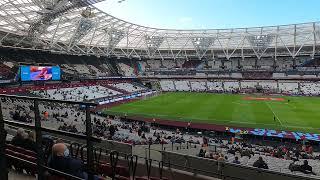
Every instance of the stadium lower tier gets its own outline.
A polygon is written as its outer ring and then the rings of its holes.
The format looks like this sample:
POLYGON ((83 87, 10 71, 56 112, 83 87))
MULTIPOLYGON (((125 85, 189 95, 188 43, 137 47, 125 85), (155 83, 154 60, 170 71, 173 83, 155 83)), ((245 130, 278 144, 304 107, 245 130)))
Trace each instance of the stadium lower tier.
POLYGON ((238 95, 230 94, 197 93, 189 92, 175 92, 173 93, 165 93, 161 95, 147 99, 124 104, 105 110, 105 114, 112 114, 125 116, 129 118, 144 120, 166 125, 175 125, 180 127, 224 131, 229 131, 233 133, 242 133, 288 138, 313 140, 314 141, 320 141, 318 134, 320 125, 318 120, 320 116, 318 109, 320 102, 320 98, 316 97, 280 96, 267 96, 247 94, 238 95))
POLYGON ((220 80, 210 80, 212 81, 204 80, 199 80, 195 79, 191 80, 187 80, 182 79, 178 80, 168 80, 164 79, 160 81, 160 86, 163 91, 182 91, 205 92, 223 92, 246 93, 261 93, 270 94, 275 93, 279 94, 296 95, 303 95, 310 96, 319 95, 320 90, 320 86, 319 82, 315 81, 293 80, 234 80, 230 79, 220 80))

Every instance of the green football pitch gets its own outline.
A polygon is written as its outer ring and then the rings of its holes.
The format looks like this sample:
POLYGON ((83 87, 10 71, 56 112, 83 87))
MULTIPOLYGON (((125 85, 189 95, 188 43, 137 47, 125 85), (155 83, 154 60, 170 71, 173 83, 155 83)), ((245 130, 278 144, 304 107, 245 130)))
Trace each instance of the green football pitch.
POLYGON ((283 96, 277 97, 246 95, 217 94, 207 93, 178 92, 176 93, 165 93, 158 96, 121 105, 105 110, 105 113, 150 118, 157 118, 171 120, 212 124, 241 127, 256 128, 264 128, 278 130, 300 131, 305 132, 316 133, 320 133, 320 98, 316 97, 291 97, 283 96))

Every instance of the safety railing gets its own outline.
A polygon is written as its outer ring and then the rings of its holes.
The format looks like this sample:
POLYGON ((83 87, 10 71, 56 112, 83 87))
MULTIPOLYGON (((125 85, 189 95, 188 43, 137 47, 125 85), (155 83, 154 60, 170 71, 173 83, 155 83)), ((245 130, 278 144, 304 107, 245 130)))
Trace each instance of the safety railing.
MULTIPOLYGON (((19 96, 13 95, 0 95, 0 160, 0 169, 7 169, 7 158, 11 158, 16 159, 32 164, 36 165, 37 176, 39 180, 45 179, 45 171, 51 171, 57 174, 73 179, 80 179, 68 174, 64 173, 50 168, 46 166, 43 149, 42 136, 44 132, 63 135, 79 139, 85 139, 87 148, 86 155, 87 156, 86 171, 88 174, 88 180, 94 180, 94 172, 92 168, 94 167, 93 146, 93 142, 100 141, 92 136, 92 126, 91 119, 90 108, 97 106, 95 103, 85 102, 78 102, 58 100, 46 99, 34 97, 19 96), (59 103, 73 105, 78 105, 84 107, 86 116, 85 121, 86 129, 84 135, 82 134, 71 133, 52 129, 44 127, 42 127, 40 114, 39 109, 39 102, 55 103, 59 103), (35 141, 37 149, 36 158, 36 163, 31 162, 11 156, 6 153, 6 136, 5 125, 15 126, 16 127, 34 130, 35 131, 36 141, 35 141), (4 119, 2 108, 3 100, 8 99, 6 98, 13 99, 26 100, 32 103, 34 115, 34 127, 33 125, 17 122, 4 119)), ((4 180, 8 179, 8 171, 0 171, 0 179, 4 180)))

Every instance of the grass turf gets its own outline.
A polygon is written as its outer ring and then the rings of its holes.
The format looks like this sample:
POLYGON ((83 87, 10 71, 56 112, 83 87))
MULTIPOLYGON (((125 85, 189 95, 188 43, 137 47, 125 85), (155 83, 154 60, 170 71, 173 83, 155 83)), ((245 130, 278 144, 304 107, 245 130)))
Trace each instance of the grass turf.
POLYGON ((316 97, 280 97, 286 99, 283 101, 270 101, 248 100, 244 98, 252 95, 236 95, 222 94, 202 93, 178 92, 176 93, 167 93, 147 99, 121 105, 104 111, 105 113, 114 114, 125 114, 129 116, 138 116, 150 118, 158 118, 182 121, 205 123, 209 123, 229 126, 232 125, 241 127, 264 128, 279 130, 286 130, 307 132, 314 133, 320 133, 320 98, 316 97), (289 98, 290 102, 287 101, 289 98))

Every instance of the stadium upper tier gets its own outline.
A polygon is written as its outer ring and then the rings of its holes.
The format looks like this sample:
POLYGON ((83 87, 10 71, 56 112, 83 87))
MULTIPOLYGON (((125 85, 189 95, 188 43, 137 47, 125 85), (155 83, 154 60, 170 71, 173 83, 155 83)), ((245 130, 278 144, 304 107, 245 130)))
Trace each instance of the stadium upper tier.
POLYGON ((246 28, 224 29, 182 30, 164 29, 160 29, 142 26, 121 20, 100 10, 93 6, 93 4, 104 0, 0 0, 0 42, 2 46, 36 49, 53 51, 62 53, 77 54, 84 54, 100 56, 112 56, 132 58, 165 59, 206 59, 223 58, 228 60, 233 57, 256 57, 260 59, 264 57, 270 57, 287 56, 293 58, 304 55, 312 57, 316 56, 319 52, 320 32, 320 22, 286 25, 262 27, 246 28))

